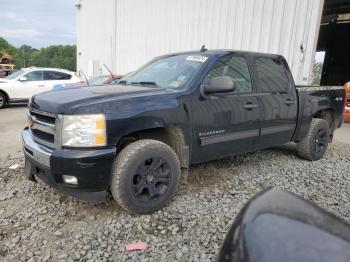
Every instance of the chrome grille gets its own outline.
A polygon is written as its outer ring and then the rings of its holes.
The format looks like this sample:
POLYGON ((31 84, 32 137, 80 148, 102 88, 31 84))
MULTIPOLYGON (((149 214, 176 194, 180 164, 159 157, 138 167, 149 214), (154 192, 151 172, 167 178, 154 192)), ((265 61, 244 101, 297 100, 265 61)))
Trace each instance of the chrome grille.
POLYGON ((30 129, 33 140, 40 144, 47 146, 51 148, 55 148, 58 143, 56 131, 57 120, 57 116, 54 114, 32 109, 28 109, 28 116, 30 124, 30 129))

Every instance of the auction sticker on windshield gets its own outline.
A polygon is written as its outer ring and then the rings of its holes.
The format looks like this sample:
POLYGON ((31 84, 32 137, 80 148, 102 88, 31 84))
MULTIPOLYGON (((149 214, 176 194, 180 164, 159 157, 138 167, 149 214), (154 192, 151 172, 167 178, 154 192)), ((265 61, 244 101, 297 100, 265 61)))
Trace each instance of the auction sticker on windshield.
POLYGON ((204 56, 200 56, 196 55, 197 56, 189 56, 185 59, 189 61, 194 61, 204 63, 208 58, 204 56))

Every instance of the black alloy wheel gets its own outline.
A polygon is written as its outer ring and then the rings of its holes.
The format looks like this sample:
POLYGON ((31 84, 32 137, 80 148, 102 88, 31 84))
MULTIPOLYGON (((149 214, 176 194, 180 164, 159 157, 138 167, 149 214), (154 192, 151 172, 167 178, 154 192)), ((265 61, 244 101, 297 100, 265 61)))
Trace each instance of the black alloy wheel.
POLYGON ((163 196, 167 192, 169 185, 171 181, 171 172, 169 164, 166 160, 160 157, 152 157, 141 163, 138 167, 135 174, 132 177, 132 188, 134 196, 141 201, 146 202, 151 202, 156 200, 163 196))
POLYGON ((323 151, 327 143, 328 137, 327 131, 324 129, 319 129, 317 133, 316 132, 315 141, 315 152, 318 153, 323 151))
POLYGON ((112 176, 110 189, 113 196, 117 203, 126 210, 135 214, 145 214, 153 212, 162 208, 168 204, 174 196, 179 183, 181 172, 180 162, 176 153, 170 146, 160 141, 148 139, 144 139, 133 142, 127 146, 119 153, 114 162, 112 172, 112 176))
POLYGON ((324 155, 327 149, 329 141, 330 135, 329 123, 323 119, 313 118, 308 132, 306 135, 301 141, 297 142, 297 151, 299 156, 307 160, 314 161, 321 159, 324 155))

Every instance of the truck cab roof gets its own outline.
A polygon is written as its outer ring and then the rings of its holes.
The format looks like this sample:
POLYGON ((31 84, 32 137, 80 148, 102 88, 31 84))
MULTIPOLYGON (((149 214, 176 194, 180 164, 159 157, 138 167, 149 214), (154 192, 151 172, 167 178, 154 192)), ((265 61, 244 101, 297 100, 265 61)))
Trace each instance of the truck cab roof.
POLYGON ((185 54, 193 54, 214 56, 217 55, 222 55, 222 56, 234 53, 237 54, 247 55, 258 56, 270 57, 274 57, 278 58, 279 57, 283 57, 282 55, 265 53, 248 51, 241 50, 227 49, 209 49, 205 51, 196 50, 181 52, 176 52, 160 56, 156 57, 158 58, 171 56, 185 54))

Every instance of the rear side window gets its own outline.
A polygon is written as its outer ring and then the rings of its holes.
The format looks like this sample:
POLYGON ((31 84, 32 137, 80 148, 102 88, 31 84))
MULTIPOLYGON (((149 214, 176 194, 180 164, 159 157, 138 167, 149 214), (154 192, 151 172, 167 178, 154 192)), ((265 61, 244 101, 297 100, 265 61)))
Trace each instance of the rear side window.
POLYGON ((50 71, 45 71, 44 74, 44 80, 67 80, 71 79, 72 76, 69 74, 64 73, 60 72, 50 71))
POLYGON ((246 60, 244 57, 234 56, 228 56, 230 57, 225 57, 219 60, 210 70, 205 80, 204 81, 208 82, 211 78, 221 76, 227 76, 232 78, 235 84, 235 91, 232 93, 247 93, 252 92, 252 85, 248 65, 246 60))
POLYGON ((272 92, 270 93, 279 92, 288 92, 289 86, 289 81, 283 64, 281 60, 277 59, 269 58, 256 58, 255 63, 257 69, 258 77, 260 81, 260 92, 272 92))

